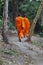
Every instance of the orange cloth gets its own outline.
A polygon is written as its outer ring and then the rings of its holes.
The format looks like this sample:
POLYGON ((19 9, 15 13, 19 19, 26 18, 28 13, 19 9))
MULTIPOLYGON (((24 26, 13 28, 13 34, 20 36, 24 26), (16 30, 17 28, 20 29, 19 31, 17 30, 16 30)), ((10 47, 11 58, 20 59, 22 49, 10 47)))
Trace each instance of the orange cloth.
POLYGON ((17 16, 15 20, 16 28, 18 33, 18 37, 21 38, 27 35, 28 31, 28 30, 30 27, 30 23, 28 19, 29 18, 19 16, 18 17, 17 16))
POLYGON ((24 20, 25 28, 23 32, 23 33, 25 37, 28 33, 28 31, 30 27, 30 23, 28 19, 29 18, 24 17, 24 20))
POLYGON ((19 39, 20 38, 23 37, 23 33, 22 26, 22 18, 23 17, 20 16, 16 17, 15 22, 15 23, 18 34, 19 39))

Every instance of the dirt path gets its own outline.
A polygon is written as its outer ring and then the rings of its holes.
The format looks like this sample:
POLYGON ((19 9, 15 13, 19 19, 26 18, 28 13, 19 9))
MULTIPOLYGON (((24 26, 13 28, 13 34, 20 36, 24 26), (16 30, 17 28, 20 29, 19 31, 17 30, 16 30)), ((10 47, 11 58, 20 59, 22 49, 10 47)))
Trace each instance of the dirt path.
MULTIPOLYGON (((15 54, 11 56, 4 54, 6 55, 1 54, 3 55, 0 54, 1 56, 4 56, 4 57, 4 59, 7 64, 4 65, 43 65, 43 50, 36 46, 31 44, 31 43, 26 42, 24 41, 28 38, 23 38, 21 43, 20 41, 19 43, 17 35, 12 35, 14 36, 9 36, 9 39, 10 45, 8 45, 6 46, 10 49, 16 49, 17 50, 19 54, 15 54), (13 62, 11 62, 12 59, 13 62)), ((33 35, 32 40, 35 41, 42 41, 43 44, 43 38, 35 37, 33 35)), ((2 46, 1 48, 3 48, 2 46)), ((3 58, 3 57, 0 57, 2 58, 3 58)))
MULTIPOLYGON (((31 44, 32 43, 24 42, 26 39, 27 38, 23 38, 22 41, 23 42, 18 42, 18 40, 17 35, 16 37, 12 37, 8 38, 11 40, 9 41, 14 43, 13 44, 17 45, 22 52, 28 55, 33 59, 34 65, 43 65, 43 50, 39 50, 41 49, 37 47, 36 46, 31 44)), ((33 35, 32 40, 37 41, 35 40, 39 41, 43 41, 43 38, 38 37, 34 37, 33 35)))

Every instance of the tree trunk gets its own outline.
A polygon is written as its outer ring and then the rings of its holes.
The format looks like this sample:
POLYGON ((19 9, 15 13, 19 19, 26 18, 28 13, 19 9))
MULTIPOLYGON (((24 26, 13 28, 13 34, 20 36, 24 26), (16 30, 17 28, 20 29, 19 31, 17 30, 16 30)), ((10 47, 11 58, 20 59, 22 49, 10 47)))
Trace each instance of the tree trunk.
POLYGON ((42 0, 38 10, 36 15, 34 19, 31 27, 29 33, 29 41, 31 41, 31 38, 35 28, 36 24, 41 12, 43 7, 43 0, 42 0))
POLYGON ((43 16, 41 16, 42 19, 41 26, 43 26, 43 16))
POLYGON ((8 43, 7 35, 8 29, 8 24, 7 26, 8 20, 8 0, 4 0, 4 4, 3 15, 3 24, 2 33, 3 39, 5 43, 8 43))
POLYGON ((13 0, 12 1, 12 17, 14 24, 15 24, 14 20, 15 22, 15 17, 17 16, 18 8, 18 1, 16 0, 17 1, 13 0))

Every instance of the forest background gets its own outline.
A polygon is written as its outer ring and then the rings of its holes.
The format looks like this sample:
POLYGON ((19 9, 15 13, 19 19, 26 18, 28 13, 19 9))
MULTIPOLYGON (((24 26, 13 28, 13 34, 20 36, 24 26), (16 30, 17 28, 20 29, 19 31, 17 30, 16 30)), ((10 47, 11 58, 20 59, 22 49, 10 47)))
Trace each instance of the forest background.
MULTIPOLYGON (((15 18, 18 14, 19 12, 21 15, 21 16, 25 14, 28 19, 29 19, 31 24, 32 24, 33 20, 35 17, 38 9, 41 2, 41 0, 15 0, 17 1, 13 0, 9 0, 8 11, 8 20, 9 22, 8 23, 9 29, 14 30, 15 18)), ((41 34, 39 35, 43 36, 43 9, 42 9, 39 19, 37 21, 36 26, 34 32, 34 33, 41 34)), ((0 0, 0 30, 2 28, 3 24, 3 12, 4 4, 4 0, 0 0)))

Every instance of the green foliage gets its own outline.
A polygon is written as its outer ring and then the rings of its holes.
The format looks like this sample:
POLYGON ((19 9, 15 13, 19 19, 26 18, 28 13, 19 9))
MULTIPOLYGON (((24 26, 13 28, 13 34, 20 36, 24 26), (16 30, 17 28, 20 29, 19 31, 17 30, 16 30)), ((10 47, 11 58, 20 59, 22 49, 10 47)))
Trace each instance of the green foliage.
MULTIPOLYGON (((15 3, 14 4, 19 7, 18 8, 18 10, 17 8, 18 12, 22 15, 25 14, 26 16, 27 17, 28 17, 32 25, 32 22, 35 17, 39 6, 41 2, 40 0, 36 1, 37 0, 32 0, 30 3, 30 0, 17 0, 13 2, 15 3)), ((0 19, 2 19, 3 12, 3 10, 4 0, 0 0, 0 19)), ((8 15, 9 13, 9 16, 13 18, 12 15, 12 9, 13 11, 12 6, 13 8, 12 4, 12 0, 10 0, 9 3, 9 7, 8 11, 9 9, 8 15)), ((40 29, 41 30, 42 30, 41 23, 41 17, 39 17, 38 22, 35 29, 36 31, 35 32, 40 29)), ((10 22, 8 23, 9 29, 14 29, 14 26, 12 22, 10 22)), ((1 22, 2 20, 0 22, 0 27, 4 24, 1 22)), ((40 16, 43 16, 43 9, 42 11, 40 16)), ((17 11, 14 9, 15 10, 14 13, 17 11)), ((17 12, 17 14, 18 14, 18 13, 17 12)), ((10 20, 11 20, 11 19, 10 18, 10 20)))
POLYGON ((43 37, 43 33, 41 33, 43 32, 39 33, 40 37, 43 37))
POLYGON ((2 50, 0 51, 5 53, 6 54, 11 55, 18 54, 16 55, 20 54, 15 50, 17 49, 9 50, 3 49, 5 50, 2 50))
POLYGON ((0 27, 4 26, 3 25, 3 22, 0 18, 0 27))
POLYGON ((6 54, 13 55, 14 53, 15 52, 9 51, 2 51, 6 54))
POLYGON ((34 45, 39 46, 43 46, 43 41, 32 41, 31 43, 34 45))
POLYGON ((3 10, 4 0, 0 0, 0 16, 4 15, 3 14, 3 10))
POLYGON ((40 4, 40 0, 39 2, 35 1, 29 2, 30 1, 26 2, 25 1, 20 5, 19 9, 28 17, 31 22, 33 21, 31 20, 33 20, 35 16, 37 11, 40 4))
POLYGON ((0 65, 4 64, 3 63, 2 59, 1 61, 0 59, 0 65))
MULTIPOLYGON (((8 22, 8 25, 9 29, 14 29, 14 26, 12 22, 8 22)), ((3 25, 3 22, 1 18, 0 20, 0 27, 4 26, 3 25)))
POLYGON ((8 22, 9 29, 14 29, 14 26, 12 22, 8 22))
MULTIPOLYGON (((35 17, 39 6, 41 2, 40 0, 38 1, 34 1, 34 0, 30 2, 31 1, 27 1, 26 3, 26 0, 22 2, 21 3, 19 7, 19 8, 23 13, 24 14, 29 18, 31 25, 33 21, 33 20, 35 17)), ((40 16, 37 22, 35 29, 35 33, 38 33, 43 32, 43 26, 41 26, 41 22, 42 22, 41 16, 43 16, 43 8, 40 16)))

